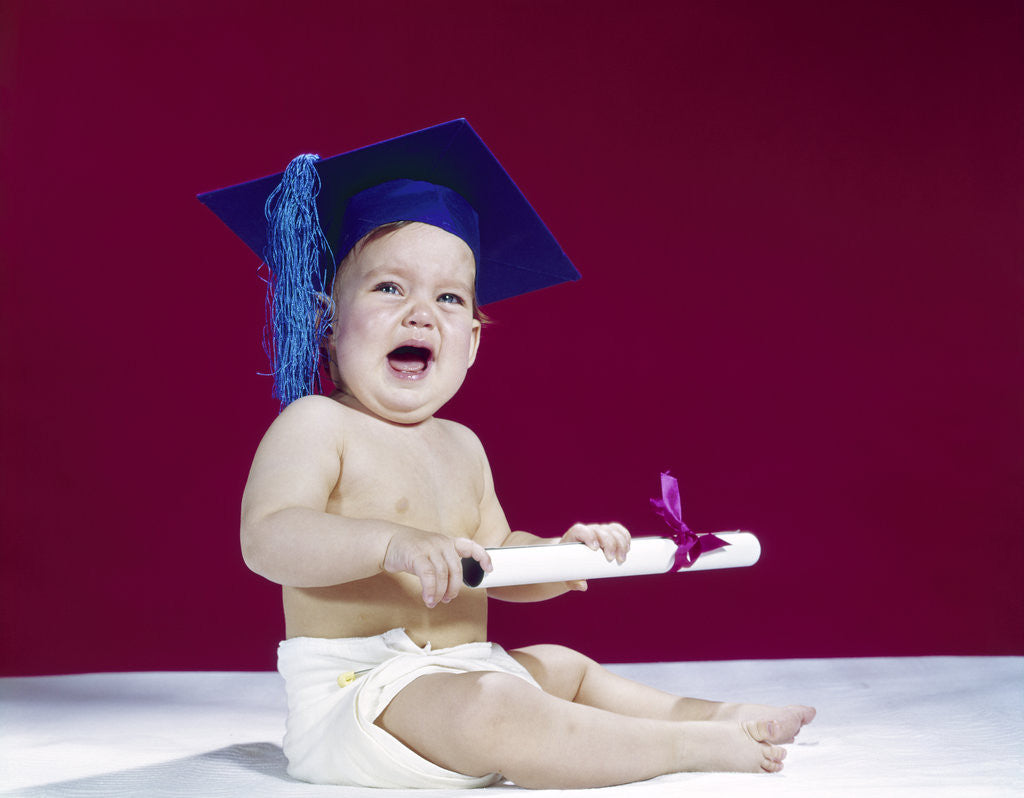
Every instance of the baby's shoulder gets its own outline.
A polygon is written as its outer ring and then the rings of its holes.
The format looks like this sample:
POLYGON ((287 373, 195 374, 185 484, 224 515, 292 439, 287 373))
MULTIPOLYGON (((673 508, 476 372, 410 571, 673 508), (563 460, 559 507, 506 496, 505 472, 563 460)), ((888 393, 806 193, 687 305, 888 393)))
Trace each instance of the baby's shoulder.
POLYGON ((445 419, 435 418, 436 422, 440 427, 444 435, 455 445, 466 454, 471 454, 481 457, 485 457, 484 447, 478 436, 468 427, 457 422, 445 419))
POLYGON ((303 425, 343 424, 348 408, 336 401, 326 396, 317 394, 302 397, 290 403, 278 416, 278 420, 288 424, 303 425))
POLYGON ((264 438, 277 438, 305 442, 316 439, 325 443, 329 440, 341 440, 347 425, 346 418, 348 409, 328 397, 320 395, 311 395, 297 399, 284 408, 270 426, 264 438))

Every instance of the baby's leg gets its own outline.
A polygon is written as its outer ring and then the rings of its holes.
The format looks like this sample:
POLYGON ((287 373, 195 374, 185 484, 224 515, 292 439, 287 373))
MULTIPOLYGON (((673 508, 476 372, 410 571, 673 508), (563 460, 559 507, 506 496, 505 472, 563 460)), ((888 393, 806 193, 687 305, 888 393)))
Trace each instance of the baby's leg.
POLYGON ((508 652, 528 670, 547 692, 565 699, 619 714, 656 719, 682 721, 710 720, 739 722, 764 721, 768 730, 768 743, 790 743, 802 726, 811 721, 816 713, 813 708, 801 706, 778 707, 721 703, 677 696, 617 675, 582 654, 561 646, 539 645, 508 652))
POLYGON ((489 672, 460 674, 430 674, 416 679, 397 695, 377 720, 379 725, 421 756, 447 769, 475 777, 498 771, 521 786, 535 788, 576 788, 605 786, 643 780, 667 773, 698 770, 766 772, 781 770, 786 750, 766 743, 767 725, 755 722, 692 723, 623 716, 557 698, 512 675, 489 672))

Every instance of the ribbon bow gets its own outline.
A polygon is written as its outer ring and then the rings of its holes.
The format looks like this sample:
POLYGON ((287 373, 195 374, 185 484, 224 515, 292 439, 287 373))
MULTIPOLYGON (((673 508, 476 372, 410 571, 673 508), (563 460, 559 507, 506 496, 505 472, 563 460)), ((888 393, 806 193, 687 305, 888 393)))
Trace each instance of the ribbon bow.
POLYGON ((662 499, 652 498, 650 501, 653 509, 673 530, 672 539, 677 545, 673 567, 673 571, 692 566, 702 553, 729 545, 729 542, 708 533, 693 533, 681 519, 681 509, 678 481, 667 472, 662 472, 661 477, 662 499))

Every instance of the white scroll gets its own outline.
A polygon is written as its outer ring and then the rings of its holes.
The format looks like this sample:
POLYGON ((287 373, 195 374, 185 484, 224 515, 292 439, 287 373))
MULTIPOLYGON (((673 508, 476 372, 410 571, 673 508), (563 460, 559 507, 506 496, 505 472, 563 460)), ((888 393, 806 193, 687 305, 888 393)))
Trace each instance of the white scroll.
MULTIPOLYGON (((494 569, 487 574, 477 561, 471 558, 463 558, 463 580, 468 586, 485 588, 577 580, 664 573, 672 569, 677 546, 671 539, 658 537, 632 538, 630 550, 624 563, 608 562, 602 551, 592 549, 581 543, 544 544, 514 547, 487 548, 494 569)), ((679 571, 700 571, 751 566, 759 560, 761 549, 758 539, 749 531, 715 532, 714 535, 731 544, 702 554, 693 565, 679 571)))

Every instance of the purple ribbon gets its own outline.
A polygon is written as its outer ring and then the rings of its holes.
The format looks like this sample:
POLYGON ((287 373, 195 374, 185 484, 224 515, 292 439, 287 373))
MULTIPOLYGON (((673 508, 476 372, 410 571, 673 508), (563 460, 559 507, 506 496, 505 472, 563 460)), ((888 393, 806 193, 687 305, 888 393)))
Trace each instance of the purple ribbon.
POLYGON ((672 539, 677 545, 673 567, 673 571, 692 566, 703 552, 708 552, 729 545, 729 542, 708 533, 693 533, 681 519, 681 506, 677 479, 664 471, 661 475, 662 499, 652 498, 650 501, 653 509, 673 530, 672 539))

